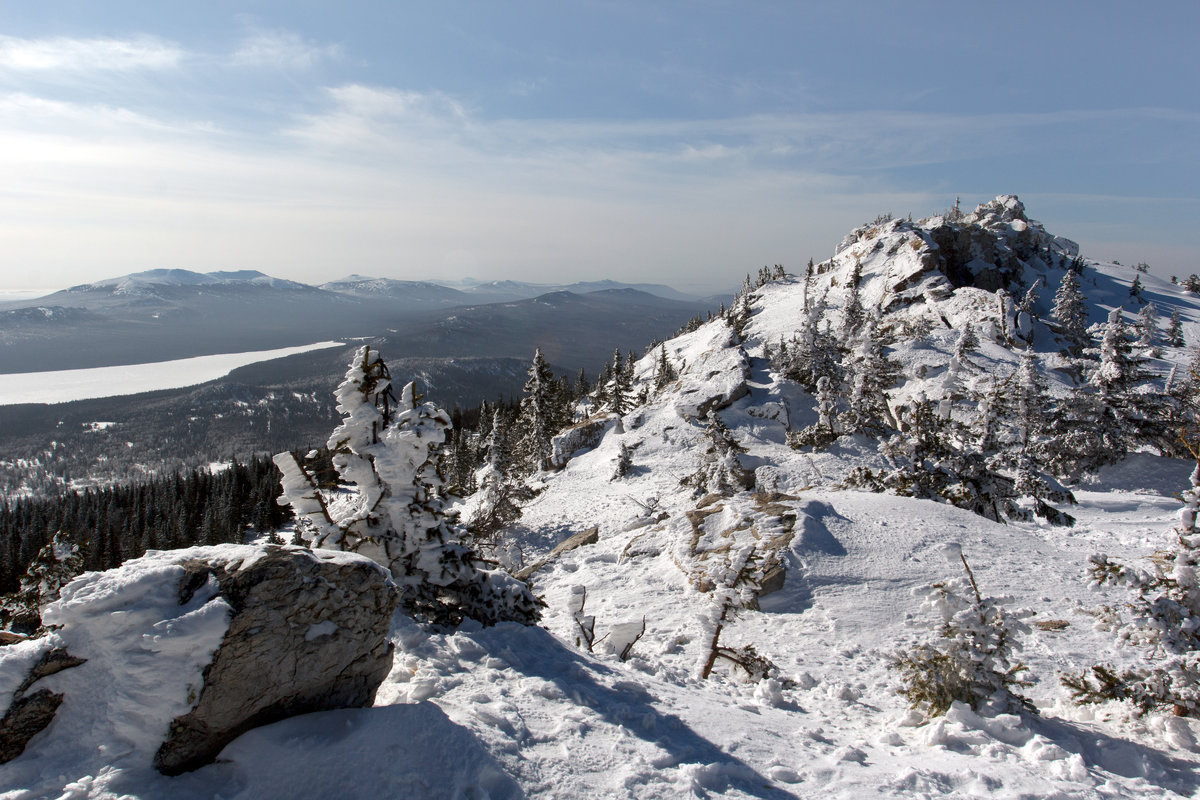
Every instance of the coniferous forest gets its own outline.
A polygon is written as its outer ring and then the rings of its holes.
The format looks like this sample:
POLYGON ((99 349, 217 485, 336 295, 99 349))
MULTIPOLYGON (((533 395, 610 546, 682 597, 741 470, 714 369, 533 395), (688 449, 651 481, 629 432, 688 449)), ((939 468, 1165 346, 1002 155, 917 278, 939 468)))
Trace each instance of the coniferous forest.
POLYGON ((278 471, 267 457, 254 457, 241 461, 236 460, 226 469, 212 472, 201 469, 175 473, 140 483, 65 493, 50 498, 21 498, 0 503, 0 593, 15 592, 23 572, 39 551, 61 530, 79 547, 85 570, 107 570, 148 551, 224 543, 240 543, 248 526, 260 531, 274 530, 291 517, 290 511, 276 504, 280 492, 278 471))

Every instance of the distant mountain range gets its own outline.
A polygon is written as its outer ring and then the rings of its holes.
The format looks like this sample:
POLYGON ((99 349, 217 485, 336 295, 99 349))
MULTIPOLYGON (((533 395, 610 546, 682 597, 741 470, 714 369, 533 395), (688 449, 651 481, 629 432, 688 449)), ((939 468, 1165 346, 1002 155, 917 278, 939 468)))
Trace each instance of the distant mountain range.
POLYGON ((316 287, 250 271, 199 273, 182 270, 155 270, 77 286, 38 299, 0 304, 0 373, 49 371, 152 362, 210 354, 264 350, 328 340, 346 341, 348 346, 256 363, 198 387, 57 404, 0 407, 0 449, 10 461, 0 460, 0 495, 22 485, 48 492, 62 480, 114 480, 227 458, 232 453, 272 452, 322 441, 335 417, 332 394, 355 348, 364 341, 381 350, 398 381, 417 380, 423 392, 446 408, 519 395, 534 349, 540 348, 557 373, 573 376, 583 367, 592 379, 617 348, 641 354, 648 342, 669 337, 691 318, 715 310, 722 300, 691 299, 669 288, 604 281, 555 287, 504 281, 455 288, 433 283, 352 276, 316 287), (112 423, 100 437, 89 424, 97 420, 112 423), (42 466, 18 470, 16 462, 42 466))
POLYGON ((491 355, 526 358, 544 335, 546 348, 570 355, 563 367, 593 366, 597 352, 588 333, 598 325, 628 332, 606 346, 637 347, 649 337, 664 336, 695 314, 720 302, 692 297, 665 286, 603 281, 554 286, 508 281, 477 283, 457 288, 427 281, 403 281, 354 275, 318 286, 280 279, 250 270, 201 273, 178 269, 158 269, 75 286, 40 298, 0 303, 0 373, 44 371, 149 362, 220 353, 271 349, 336 338, 384 336, 405 332, 404 356, 491 355), (457 330, 473 341, 467 351, 453 339, 457 330), (568 321, 575 329, 569 334, 554 331, 568 321))
POLYGON ((340 280, 321 284, 319 288, 340 293, 368 297, 388 296, 416 302, 440 303, 447 306, 515 301, 563 291, 580 294, 619 289, 633 289, 662 298, 690 302, 701 299, 664 285, 644 283, 631 284, 608 280, 577 282, 569 284, 540 284, 505 280, 485 282, 469 281, 455 283, 434 281, 405 281, 356 275, 351 275, 340 280))

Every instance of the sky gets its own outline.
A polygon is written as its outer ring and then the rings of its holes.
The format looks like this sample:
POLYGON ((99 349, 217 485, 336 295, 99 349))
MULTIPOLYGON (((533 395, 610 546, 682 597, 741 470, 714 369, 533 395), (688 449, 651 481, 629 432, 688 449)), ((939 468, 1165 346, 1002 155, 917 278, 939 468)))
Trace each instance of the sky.
POLYGON ((707 291, 736 286, 746 273, 777 262, 792 270, 827 256, 850 229, 885 212, 918 217, 1012 193, 1053 233, 1076 239, 1090 258, 1146 263, 1162 276, 1200 271, 1200 54, 1200 2, 1071 2, 764 2, 596 0, 508 2, 157 2, 0 3, 0 290, 53 289, 153 268, 250 269, 315 284, 354 273, 404 279, 557 281, 607 278, 707 291))

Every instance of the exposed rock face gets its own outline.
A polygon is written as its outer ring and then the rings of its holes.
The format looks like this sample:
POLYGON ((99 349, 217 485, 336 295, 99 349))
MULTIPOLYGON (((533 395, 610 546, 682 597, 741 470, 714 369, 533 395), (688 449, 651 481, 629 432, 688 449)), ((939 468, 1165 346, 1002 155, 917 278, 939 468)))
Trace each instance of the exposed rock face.
POLYGON ((34 682, 42 678, 84 663, 83 659, 75 658, 59 647, 44 653, 34 665, 14 693, 12 701, 0 722, 0 764, 7 763, 21 754, 32 737, 50 725, 65 696, 43 688, 31 693, 25 693, 34 682))
POLYGON ((178 774, 209 763, 229 741, 252 728, 306 712, 369 705, 391 666, 392 647, 385 639, 399 596, 384 570, 366 559, 281 547, 243 568, 227 571, 225 566, 193 561, 183 564, 187 571, 180 587, 181 604, 213 577, 220 585, 219 593, 233 608, 228 631, 204 674, 204 685, 192 710, 172 721, 167 738, 154 757, 155 766, 164 774, 178 774))
POLYGON ((568 428, 552 438, 551 465, 555 468, 562 468, 577 451, 595 447, 601 440, 607 429, 620 420, 618 415, 605 415, 590 419, 568 428))

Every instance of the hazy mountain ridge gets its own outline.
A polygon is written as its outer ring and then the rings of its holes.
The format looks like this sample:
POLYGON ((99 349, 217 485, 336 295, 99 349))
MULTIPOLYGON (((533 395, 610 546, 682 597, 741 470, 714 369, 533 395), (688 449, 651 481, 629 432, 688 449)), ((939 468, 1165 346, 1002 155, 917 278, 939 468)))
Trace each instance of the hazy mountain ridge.
MULTIPOLYGON (((527 301, 552 291, 573 291, 567 288, 512 282, 493 282, 462 291, 427 281, 400 281, 354 276, 318 286, 273 278, 253 270, 204 273, 164 268, 76 286, 36 299, 0 303, 0 373, 68 369, 159 361, 202 355, 302 345, 321 340, 369 336, 436 323, 452 308, 527 301), (78 341, 88 341, 88 348, 76 347, 78 341)), ((665 315, 687 308, 676 325, 709 306, 709 301, 689 298, 671 289, 646 285, 671 298, 644 292, 640 300, 657 296, 665 315)), ((576 293, 634 287, 610 282, 579 284, 576 293)))

